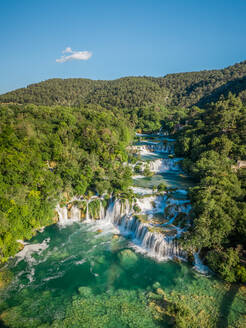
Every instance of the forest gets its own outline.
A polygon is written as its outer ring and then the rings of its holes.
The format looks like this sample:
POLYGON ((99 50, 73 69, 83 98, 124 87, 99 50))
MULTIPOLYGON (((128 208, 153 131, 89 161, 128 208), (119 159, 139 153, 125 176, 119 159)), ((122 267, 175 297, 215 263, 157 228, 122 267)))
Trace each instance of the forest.
POLYGON ((111 81, 96 80, 96 81, 81 78, 73 79, 53 79, 30 85, 25 88, 15 90, 0 96, 0 103, 18 103, 23 104, 30 103, 40 105, 58 105, 78 107, 87 104, 98 104, 108 108, 114 107, 123 108, 131 108, 155 104, 168 107, 173 106, 190 107, 197 105, 200 107, 213 101, 217 101, 221 95, 227 96, 231 92, 240 97, 243 102, 246 102, 246 61, 218 70, 206 70, 198 72, 193 72, 170 74, 163 77, 126 77, 111 81))
POLYGON ((54 207, 57 201, 72 195, 113 194, 118 195, 127 191, 131 183, 131 170, 123 164, 131 160, 126 148, 133 140, 134 132, 152 133, 162 129, 177 137, 176 154, 183 157, 182 167, 196 182, 196 186, 190 189, 189 196, 192 204, 191 227, 182 239, 182 245, 186 250, 196 249, 208 265, 224 279, 229 282, 246 282, 246 169, 239 169, 237 162, 246 160, 246 128, 245 83, 246 61, 222 70, 206 71, 168 75, 164 78, 130 77, 112 81, 94 81, 83 79, 54 79, 29 86, 0 96, 1 107, 0 112, 0 249, 1 261, 5 261, 17 252, 19 245, 16 240, 30 238, 37 229, 55 221, 54 207))
POLYGON ((131 182, 131 172, 122 163, 127 161, 126 147, 132 138, 132 130, 127 125, 123 117, 119 117, 99 107, 83 108, 51 107, 31 105, 22 106, 18 105, 1 105, 0 114, 0 242, 1 261, 7 260, 9 256, 14 255, 18 250, 19 244, 15 241, 29 239, 38 228, 52 223, 55 215, 54 209, 58 200, 75 195, 82 195, 110 193, 118 193, 126 191, 131 182))
POLYGON ((47 106, 8 104, 1 104, 0 109, 0 250, 1 262, 5 261, 19 250, 20 245, 17 241, 31 238, 37 228, 53 223, 56 219, 54 210, 58 200, 62 201, 75 195, 82 195, 89 197, 94 194, 120 195, 127 192, 131 182, 131 169, 125 165, 130 159, 126 148, 133 139, 135 129, 143 132, 159 131, 164 121, 168 118, 178 123, 187 111, 178 108, 171 113, 165 108, 157 106, 137 108, 123 112, 116 108, 109 110, 97 105, 88 105, 74 108, 62 106, 47 106))
POLYGON ((210 267, 229 282, 241 281, 246 283, 246 270, 245 266, 246 250, 246 170, 237 166, 237 162, 246 159, 246 108, 238 97, 229 94, 228 98, 221 98, 218 102, 210 104, 206 109, 197 112, 189 118, 187 123, 177 134, 176 152, 184 157, 183 168, 197 181, 197 186, 190 190, 190 195, 193 210, 191 216, 193 222, 190 229, 183 237, 183 246, 187 248, 198 248, 210 267))

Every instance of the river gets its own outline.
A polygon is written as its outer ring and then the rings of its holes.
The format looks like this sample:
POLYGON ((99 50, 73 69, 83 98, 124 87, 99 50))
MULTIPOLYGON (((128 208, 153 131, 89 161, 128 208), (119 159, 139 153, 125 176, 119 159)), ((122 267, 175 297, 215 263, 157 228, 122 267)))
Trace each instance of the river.
POLYGON ((163 136, 141 136, 135 147, 140 150, 141 157, 138 164, 143 168, 146 164, 155 175, 146 178, 139 172, 133 178, 133 190, 136 195, 138 210, 137 218, 133 215, 129 203, 123 208, 118 201, 112 200, 107 211, 100 215, 101 220, 94 221, 88 214, 84 223, 75 219, 66 224, 70 219, 64 216, 60 223, 47 227, 33 237, 16 257, 9 260, 5 267, 13 272, 13 280, 7 288, 0 291, 1 300, 0 304, 1 318, 6 327, 88 327, 92 328, 155 327, 172 327, 172 323, 168 319, 161 322, 155 320, 149 308, 149 294, 159 288, 164 291, 169 301, 181 301, 188 306, 201 321, 201 327, 236 327, 245 327, 245 289, 230 286, 217 279, 212 273, 208 273, 201 263, 188 263, 186 254, 179 247, 176 240, 188 226, 189 222, 186 218, 190 208, 187 189, 194 184, 182 171, 178 163, 180 159, 174 157, 174 140, 163 136), (173 188, 169 194, 156 195, 152 189, 164 182, 168 188, 173 188), (178 215, 186 220, 177 220, 178 215))

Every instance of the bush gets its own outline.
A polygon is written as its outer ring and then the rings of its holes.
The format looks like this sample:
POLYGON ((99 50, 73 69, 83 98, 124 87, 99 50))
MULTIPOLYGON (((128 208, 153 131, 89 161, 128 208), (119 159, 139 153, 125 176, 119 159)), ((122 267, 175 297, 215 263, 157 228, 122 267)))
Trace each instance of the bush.
POLYGON ((236 276, 238 281, 242 283, 246 283, 246 268, 244 266, 238 265, 236 268, 236 276))
POLYGON ((167 189, 167 185, 164 183, 160 183, 157 188, 158 191, 161 192, 168 190, 167 189))

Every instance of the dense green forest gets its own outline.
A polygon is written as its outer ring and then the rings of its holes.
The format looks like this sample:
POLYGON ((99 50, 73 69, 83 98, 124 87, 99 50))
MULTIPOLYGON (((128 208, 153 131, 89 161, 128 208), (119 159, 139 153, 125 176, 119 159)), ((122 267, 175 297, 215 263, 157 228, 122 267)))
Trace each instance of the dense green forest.
POLYGON ((162 78, 130 77, 112 81, 94 81, 83 79, 53 79, 11 92, 0 97, 2 103, 0 111, 0 248, 2 262, 18 250, 18 239, 30 238, 37 228, 53 222, 55 204, 64 197, 75 195, 83 195, 126 192, 131 182, 131 170, 122 164, 130 159, 126 149, 133 137, 134 131, 149 133, 158 131, 162 128, 177 137, 176 153, 184 158, 183 167, 197 182, 197 186, 189 191, 192 204, 192 226, 183 238, 183 246, 187 249, 197 249, 212 269, 229 282, 246 281, 246 169, 238 169, 236 165, 238 160, 246 160, 246 61, 222 70, 205 71, 189 73, 172 74, 162 78))
POLYGON ((111 112, 104 110, 99 106, 95 107, 75 109, 63 107, 50 107, 30 105, 23 106, 17 105, 2 105, 0 111, 0 243, 1 261, 6 260, 10 255, 14 255, 18 249, 18 244, 15 240, 30 238, 36 229, 51 223, 55 215, 54 209, 57 202, 62 196, 66 197, 74 195, 87 195, 91 193, 118 193, 126 191, 131 182, 131 173, 128 168, 121 164, 127 160, 126 148, 132 137, 132 131, 127 126, 123 117, 118 117, 111 112))
POLYGON ((241 281, 246 283, 246 271, 245 267, 246 259, 246 169, 240 169, 235 165, 238 160, 246 160, 246 108, 238 98, 230 94, 227 99, 222 98, 217 102, 210 105, 204 110, 197 112, 181 130, 177 133, 178 137, 176 149, 177 153, 185 157, 183 168, 197 180, 197 186, 191 189, 190 195, 193 208, 191 216, 193 221, 191 228, 184 237, 183 247, 200 249, 210 267, 229 282, 241 281))
POLYGON ((122 111, 116 108, 108 110, 98 105, 88 105, 78 108, 59 106, 54 107, 31 105, 6 104, 0 106, 0 251, 1 261, 5 261, 10 256, 15 254, 20 245, 15 241, 30 238, 36 229, 53 222, 55 214, 54 209, 58 200, 75 195, 109 194, 117 194, 126 193, 131 183, 131 170, 122 164, 130 160, 126 150, 133 137, 134 129, 146 132, 157 131, 162 127, 164 121, 169 120, 179 123, 180 119, 186 115, 186 110, 179 108, 173 109, 171 114, 168 109, 157 106, 138 108, 122 111))
POLYGON ((170 74, 163 77, 156 78, 150 77, 128 77, 110 81, 95 81, 87 79, 51 79, 43 82, 30 85, 26 88, 19 89, 0 96, 0 102, 5 103, 13 102, 16 103, 31 103, 39 105, 54 105, 79 106, 92 103, 101 105, 109 108, 113 106, 120 108, 131 108, 153 104, 165 106, 181 106, 190 107, 194 105, 202 106, 207 103, 218 100, 221 95, 227 95, 230 91, 239 96, 246 103, 246 61, 244 61, 224 69, 218 70, 208 70, 197 72, 170 74))

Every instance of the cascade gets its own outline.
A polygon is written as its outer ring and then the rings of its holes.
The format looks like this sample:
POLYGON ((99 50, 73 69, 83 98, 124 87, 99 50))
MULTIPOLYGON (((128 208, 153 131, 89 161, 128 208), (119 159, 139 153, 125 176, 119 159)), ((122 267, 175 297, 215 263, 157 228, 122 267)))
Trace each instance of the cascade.
POLYGON ((89 221, 90 220, 89 209, 89 203, 87 200, 86 209, 86 221, 89 221))
MULTIPOLYGON (((174 257, 179 257, 185 259, 186 255, 184 251, 178 246, 175 236, 167 236, 163 234, 153 231, 151 231, 152 225, 147 222, 141 222, 133 213, 128 201, 126 201, 123 205, 120 200, 111 201, 106 213, 105 220, 109 221, 117 227, 123 235, 130 235, 136 244, 140 246, 145 251, 150 255, 160 260, 166 259, 174 257)), ((150 211, 149 205, 141 210, 144 211, 150 211)))
POLYGON ((59 222, 58 220, 59 225, 63 226, 70 223, 69 222, 69 221, 67 213, 67 208, 65 207, 60 207, 59 203, 56 207, 56 211, 57 211, 59 218, 59 222))
POLYGON ((176 159, 167 158, 165 159, 158 159, 154 161, 150 161, 149 163, 150 169, 152 172, 157 172, 162 173, 168 171, 177 171, 180 169, 178 165, 178 160, 176 159))
POLYGON ((144 153, 145 152, 151 152, 166 153, 173 154, 174 152, 174 145, 171 143, 167 143, 163 144, 163 143, 150 142, 147 144, 146 144, 139 146, 135 147, 140 150, 140 152, 144 153))
POLYGON ((61 226, 65 226, 72 223, 80 221, 80 211, 76 206, 72 206, 69 211, 68 208, 66 206, 62 207, 61 208, 59 204, 56 206, 56 210, 58 214, 59 219, 58 224, 61 226))
POLYGON ((75 206, 72 206, 70 210, 70 216, 69 220, 73 222, 77 222, 80 221, 81 216, 81 212, 79 208, 75 206))
POLYGON ((210 272, 209 268, 205 265, 203 263, 201 259, 200 260, 199 252, 194 252, 194 260, 195 262, 194 269, 203 274, 208 274, 210 272))
POLYGON ((60 207, 59 203, 56 207, 56 210, 58 214, 59 219, 58 224, 62 226, 65 226, 74 222, 78 222, 81 221, 82 216, 82 212, 83 213, 81 208, 77 207, 77 203, 73 204, 73 201, 81 201, 86 202, 85 216, 85 220, 86 222, 90 222, 92 218, 90 217, 89 204, 91 202, 94 200, 99 199, 100 201, 99 217, 102 221, 105 217, 105 210, 102 203, 102 199, 101 199, 96 196, 90 198, 90 200, 80 199, 75 199, 77 198, 72 199, 70 203, 66 206, 62 207, 60 207))
POLYGON ((100 201, 100 213, 99 214, 100 220, 103 220, 105 216, 105 211, 103 206, 102 205, 102 201, 100 201))
MULTIPOLYGON (((174 236, 167 236, 159 232, 151 231, 154 226, 153 226, 151 222, 142 222, 134 215, 134 212, 128 200, 123 201, 118 199, 111 199, 107 208, 106 213, 100 201, 100 221, 107 223, 110 223, 117 227, 123 235, 130 235, 134 242, 150 255, 160 260, 175 257, 185 258, 186 256, 184 251, 180 248, 179 248, 174 236)), ((166 196, 152 196, 138 199, 136 203, 141 208, 141 213, 149 215, 149 219, 155 213, 162 212, 166 204, 166 196), (155 207, 153 209, 153 203, 155 203, 155 207)), ((75 206, 71 206, 70 211, 66 206, 61 208, 58 204, 56 208, 59 216, 59 224, 62 226, 80 221, 80 209, 75 206)), ((90 222, 89 208, 88 207, 89 201, 87 201, 86 210, 86 222, 90 222)), ((177 208, 175 212, 178 213, 181 209, 177 208)), ((177 236, 178 234, 178 228, 177 230, 177 236)))
MULTIPOLYGON (((112 199, 110 201, 106 213, 102 204, 102 200, 100 198, 100 211, 99 215, 101 223, 111 224, 117 227, 123 235, 130 235, 134 242, 150 255, 155 257, 160 260, 161 259, 169 258, 174 256, 179 257, 185 257, 185 253, 178 247, 176 240, 174 240, 174 236, 168 236, 164 233, 153 231, 155 226, 151 223, 151 219, 155 213, 163 213, 166 206, 171 206, 167 218, 172 215, 172 219, 168 223, 169 225, 180 211, 187 212, 186 204, 182 204, 182 201, 167 200, 166 195, 162 196, 152 196, 137 199, 136 204, 140 209, 140 213, 148 216, 148 220, 145 222, 141 222, 137 216, 134 216, 134 211, 128 200, 112 199)), ((59 217, 59 224, 62 226, 80 221, 81 214, 81 210, 74 205, 69 208, 57 206, 57 210, 59 217)), ((89 203, 92 199, 86 202, 86 218, 85 222, 90 222, 91 220, 89 212, 89 203)), ((180 234, 177 227, 177 235, 180 234)))
MULTIPOLYGON (((102 199, 97 196, 90 197, 92 198, 86 201, 85 218, 85 222, 93 222, 93 218, 89 210, 89 203, 96 199, 100 199, 100 206, 98 216, 100 219, 100 224, 114 226, 124 235, 128 235, 140 249, 159 260, 175 257, 186 258, 185 252, 178 246, 177 239, 184 230, 177 226, 173 226, 172 224, 179 213, 188 213, 190 207, 186 205, 187 201, 168 199, 167 195, 157 196, 153 194, 153 190, 146 188, 132 187, 132 190, 137 194, 145 195, 145 197, 137 197, 135 203, 139 210, 139 215, 135 215, 133 209, 128 200, 110 199, 107 209, 105 210, 102 203, 102 199), (158 214, 165 215, 166 222, 159 224, 154 218, 158 214)), ((159 158, 144 165, 149 165, 151 172, 157 172, 176 171, 180 170, 178 163, 179 159, 175 158, 159 158)), ((66 207, 61 208, 58 204, 57 209, 59 217, 59 224, 64 225, 80 220, 81 214, 81 210, 73 204, 69 209, 66 207)), ((174 146, 173 142, 151 142, 135 147, 143 152, 174 153, 174 146)))

